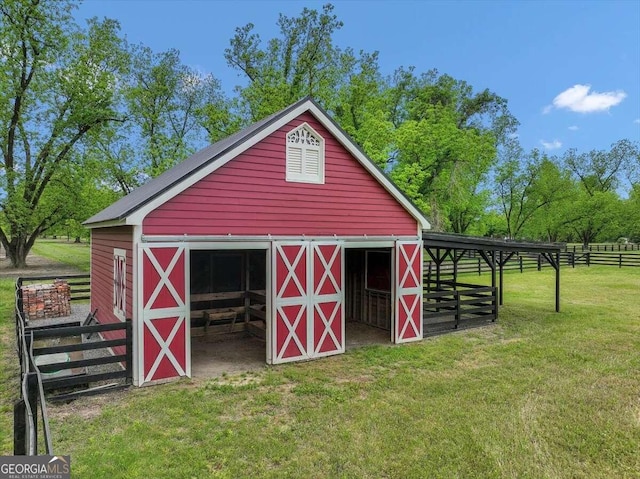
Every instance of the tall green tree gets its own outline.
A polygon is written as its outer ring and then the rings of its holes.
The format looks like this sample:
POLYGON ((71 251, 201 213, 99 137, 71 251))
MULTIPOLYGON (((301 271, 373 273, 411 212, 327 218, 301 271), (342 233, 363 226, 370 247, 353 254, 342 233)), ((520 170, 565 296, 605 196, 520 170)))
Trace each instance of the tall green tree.
POLYGON ((333 35, 344 25, 333 12, 333 5, 327 4, 319 11, 305 7, 297 17, 290 17, 280 14, 277 23, 280 31, 279 36, 271 39, 264 46, 259 35, 254 32, 254 24, 249 24, 238 28, 230 43, 230 47, 225 50, 225 58, 230 66, 243 74, 248 85, 237 88, 238 101, 237 106, 240 114, 250 122, 259 120, 283 108, 305 96, 312 96, 330 110, 335 99, 337 86, 341 84, 345 73, 345 64, 351 60, 350 55, 345 58, 343 51, 334 44, 333 35))
POLYGON ((521 239, 525 232, 536 235, 544 234, 548 240, 554 240, 557 233, 547 221, 544 212, 552 211, 566 198, 571 188, 571 181, 567 174, 563 173, 554 160, 535 149, 529 153, 525 153, 517 141, 513 139, 501 153, 501 161, 497 168, 495 180, 498 205, 506 221, 507 237, 514 239, 521 239), (543 224, 535 224, 536 216, 543 224))
POLYGON ((0 144, 3 159, 0 180, 0 239, 14 267, 24 267, 27 255, 38 235, 67 216, 74 206, 63 194, 71 185, 66 174, 72 165, 71 161, 80 143, 98 134, 108 125, 123 120, 115 107, 115 92, 126 67, 126 57, 116 21, 90 19, 86 28, 79 28, 71 18, 72 4, 67 1, 47 2, 36 0, 5 0, 0 5, 0 37, 2 44, 2 58, 0 62, 0 144))
POLYGON ((129 49, 130 71, 119 91, 119 108, 123 117, 123 122, 112 126, 87 146, 86 155, 93 160, 100 159, 104 173, 103 180, 124 194, 175 165, 197 149, 205 145, 209 132, 207 118, 220 108, 223 98, 218 81, 211 74, 203 74, 183 64, 180 59, 179 52, 175 50, 157 53, 145 46, 135 46, 129 49))
POLYGON ((396 128, 392 176, 409 195, 430 217, 435 228, 463 233, 473 224, 478 221, 482 211, 486 208, 489 196, 486 190, 487 175, 496 162, 498 148, 516 128, 517 122, 508 110, 506 100, 487 90, 475 92, 469 84, 433 70, 416 77, 411 70, 399 69, 394 75, 390 94, 389 115, 396 128))
POLYGON ((620 222, 621 200, 618 193, 626 174, 631 171, 631 166, 638 161, 639 151, 638 144, 625 139, 614 143, 609 150, 592 150, 588 152, 580 153, 575 150, 568 150, 563 157, 563 162, 579 184, 580 192, 574 199, 571 209, 571 227, 577 236, 585 245, 599 239, 614 240, 621 233, 620 222))

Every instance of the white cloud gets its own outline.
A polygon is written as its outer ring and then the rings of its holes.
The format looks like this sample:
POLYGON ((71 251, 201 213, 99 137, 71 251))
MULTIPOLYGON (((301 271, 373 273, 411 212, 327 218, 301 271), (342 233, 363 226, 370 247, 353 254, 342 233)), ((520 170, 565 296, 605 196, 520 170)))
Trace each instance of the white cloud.
POLYGON ((543 109, 543 113, 549 113, 553 108, 560 109, 566 109, 574 112, 583 113, 589 113, 606 111, 622 102, 628 95, 622 90, 602 92, 591 91, 591 85, 576 84, 557 95, 554 99, 552 105, 548 105, 543 109))
POLYGON ((634 120, 633 123, 638 124, 640 124, 640 118, 638 118, 634 120))
POLYGON ((575 131, 579 130, 579 127, 575 125, 571 125, 573 126, 569 126, 568 129, 571 131, 575 131))
POLYGON ((556 139, 552 140, 554 141, 548 142, 544 140, 540 140, 541 145, 545 148, 545 149, 550 150, 558 149, 562 147, 562 142, 556 139))

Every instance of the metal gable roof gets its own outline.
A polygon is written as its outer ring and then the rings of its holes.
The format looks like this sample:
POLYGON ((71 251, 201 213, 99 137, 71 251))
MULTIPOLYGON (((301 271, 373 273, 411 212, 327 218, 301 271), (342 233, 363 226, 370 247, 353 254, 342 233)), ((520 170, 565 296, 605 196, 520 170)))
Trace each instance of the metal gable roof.
POLYGON ((230 151, 249 141, 291 113, 308 103, 308 109, 313 115, 313 109, 318 110, 321 116, 318 120, 343 137, 342 144, 358 158, 374 177, 378 177, 379 182, 382 176, 386 188, 416 219, 425 228, 429 228, 429 223, 425 216, 410 200, 364 153, 326 112, 309 97, 302 99, 286 108, 254 124, 197 152, 172 168, 141 186, 84 222, 89 227, 98 227, 116 224, 127 224, 126 219, 188 178, 222 157, 230 151))

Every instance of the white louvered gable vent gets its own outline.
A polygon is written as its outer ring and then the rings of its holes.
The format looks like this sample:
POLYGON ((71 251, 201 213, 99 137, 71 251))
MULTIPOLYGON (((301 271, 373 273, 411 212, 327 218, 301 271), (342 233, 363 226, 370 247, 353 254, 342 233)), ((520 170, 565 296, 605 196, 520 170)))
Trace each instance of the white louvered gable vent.
POLYGON ((305 123, 287 134, 286 167, 286 181, 293 182, 300 182, 324 184, 324 140, 307 124, 305 123))

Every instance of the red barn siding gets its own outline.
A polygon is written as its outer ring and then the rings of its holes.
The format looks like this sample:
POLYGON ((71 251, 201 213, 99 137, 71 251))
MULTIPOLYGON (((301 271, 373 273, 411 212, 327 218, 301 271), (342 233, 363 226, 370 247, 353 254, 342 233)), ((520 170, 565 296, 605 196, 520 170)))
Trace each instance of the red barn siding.
POLYGON ((418 230, 417 222, 312 115, 305 113, 208 176, 176 196, 147 215, 143 222, 143 234, 244 235, 407 235, 414 236, 418 230), (285 182, 285 134, 305 121, 325 139, 325 185, 285 182))
MULTIPOLYGON (((121 322, 113 313, 113 276, 114 272, 113 258, 114 248, 126 250, 126 316, 132 319, 133 303, 132 289, 133 285, 133 242, 132 227, 122 227, 93 229, 91 236, 91 311, 97 310, 97 317, 101 323, 121 322)), ((105 338, 112 339, 123 337, 123 333, 119 331, 102 333, 105 338)), ((124 348, 113 348, 117 354, 124 354, 124 348)))

